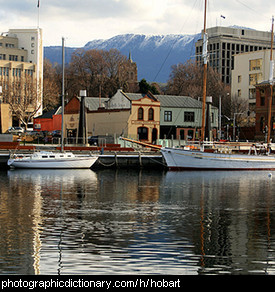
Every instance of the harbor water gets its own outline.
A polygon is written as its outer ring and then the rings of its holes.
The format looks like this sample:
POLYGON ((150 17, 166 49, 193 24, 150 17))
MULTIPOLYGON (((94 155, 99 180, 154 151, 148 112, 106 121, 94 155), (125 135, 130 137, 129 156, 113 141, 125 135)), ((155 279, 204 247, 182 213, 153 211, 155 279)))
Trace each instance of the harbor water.
POLYGON ((180 172, 116 169, 99 170, 9 170, 0 172, 0 274, 31 275, 37 274, 58 275, 97 274, 120 275, 133 274, 162 275, 235 274, 239 275, 264 274, 275 274, 275 172, 264 171, 260 172, 180 172))

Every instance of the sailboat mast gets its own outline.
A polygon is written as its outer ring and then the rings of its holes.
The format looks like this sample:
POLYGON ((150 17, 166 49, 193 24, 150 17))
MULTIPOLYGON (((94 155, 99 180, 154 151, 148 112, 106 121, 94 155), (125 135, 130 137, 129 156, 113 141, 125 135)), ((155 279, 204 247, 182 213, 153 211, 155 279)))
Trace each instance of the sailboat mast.
POLYGON ((64 86, 65 80, 65 40, 63 36, 62 41, 62 120, 61 137, 61 152, 64 152, 64 98, 65 90, 64 86))
POLYGON ((203 41, 203 56, 202 54, 203 60, 203 91, 202 110, 202 120, 201 137, 201 141, 204 141, 205 135, 205 126, 206 120, 205 116, 206 102, 206 94, 207 74, 207 43, 206 24, 206 16, 207 4, 207 0, 205 0, 204 22, 203 41))
POLYGON ((273 87, 273 72, 274 68, 273 53, 273 49, 274 31, 274 17, 272 17, 272 23, 271 38, 271 42, 270 61, 270 72, 269 76, 270 92, 268 110, 268 132, 267 141, 268 145, 270 143, 271 129, 271 125, 272 107, 273 87))

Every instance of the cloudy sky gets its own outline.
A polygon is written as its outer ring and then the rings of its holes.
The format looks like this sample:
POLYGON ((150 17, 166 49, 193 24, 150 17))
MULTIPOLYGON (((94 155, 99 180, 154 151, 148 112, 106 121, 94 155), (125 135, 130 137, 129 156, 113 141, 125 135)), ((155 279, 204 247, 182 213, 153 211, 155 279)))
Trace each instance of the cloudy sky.
MULTIPOLYGON (((204 0, 0 0, 0 18, 1 32, 5 32, 10 28, 27 28, 40 26, 43 30, 44 46, 60 45, 62 36, 66 37, 66 46, 83 47, 88 41, 96 39, 106 39, 119 34, 131 33, 150 34, 194 34, 201 31, 203 23, 203 12, 204 0)), ((208 0, 208 27, 219 25, 225 26, 236 25, 267 31, 271 31, 271 19, 275 12, 275 0, 208 0), (222 14, 226 19, 220 17, 222 14)))

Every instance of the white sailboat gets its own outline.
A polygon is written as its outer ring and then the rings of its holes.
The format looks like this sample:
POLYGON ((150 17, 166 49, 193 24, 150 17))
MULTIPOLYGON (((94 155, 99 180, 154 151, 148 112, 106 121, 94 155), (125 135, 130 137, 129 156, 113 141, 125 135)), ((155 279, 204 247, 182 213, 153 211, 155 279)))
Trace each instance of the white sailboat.
POLYGON ((37 152, 27 155, 20 155, 14 154, 7 162, 8 166, 15 168, 21 168, 44 169, 86 169, 90 168, 95 163, 99 156, 85 155, 76 155, 70 152, 64 152, 64 140, 63 136, 64 132, 64 63, 65 65, 64 56, 65 56, 64 49, 64 37, 62 40, 62 65, 63 69, 62 92, 62 119, 61 142, 61 152, 51 152, 45 151, 37 152))
POLYGON ((59 153, 44 151, 39 152, 35 152, 29 155, 17 155, 13 157, 8 160, 8 166, 16 168, 44 169, 86 169, 90 168, 95 163, 98 158, 97 156, 83 155, 75 155, 70 152, 59 153))
MULTIPOLYGON (((269 150, 263 155, 257 155, 257 151, 248 151, 255 155, 249 155, 238 153, 234 154, 230 151, 227 153, 222 153, 217 150, 211 152, 205 151, 204 144, 205 120, 206 87, 207 56, 207 46, 206 23, 206 10, 207 0, 205 0, 204 27, 203 47, 204 69, 203 94, 202 113, 202 123, 201 146, 196 150, 188 147, 182 148, 170 148, 166 147, 161 149, 162 154, 169 169, 174 170, 183 170, 187 169, 194 170, 275 170, 275 156, 270 154, 269 150)), ((269 81, 271 88, 271 92, 272 94, 273 78, 273 63, 272 58, 274 22, 274 17, 272 20, 272 35, 271 46, 270 69, 270 76, 269 81)), ((272 98, 270 97, 268 121, 268 139, 267 150, 270 149, 270 138, 271 106, 272 98)), ((256 146, 250 146, 253 148, 256 146)))

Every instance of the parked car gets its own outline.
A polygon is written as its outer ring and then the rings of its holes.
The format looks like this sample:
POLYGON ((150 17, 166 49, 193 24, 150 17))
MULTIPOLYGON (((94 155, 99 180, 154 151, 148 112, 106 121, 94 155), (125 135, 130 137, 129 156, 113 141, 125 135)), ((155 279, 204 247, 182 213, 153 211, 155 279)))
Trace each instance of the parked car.
POLYGON ((24 133, 24 129, 21 127, 10 127, 8 130, 9 133, 14 134, 18 134, 16 135, 23 133, 24 133))
POLYGON ((20 127, 14 127, 15 131, 15 132, 20 133, 24 133, 24 128, 20 127))
POLYGON ((53 132, 51 133, 53 137, 61 137, 61 131, 59 130, 53 130, 55 131, 51 131, 53 132))

